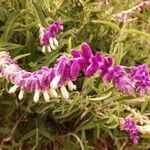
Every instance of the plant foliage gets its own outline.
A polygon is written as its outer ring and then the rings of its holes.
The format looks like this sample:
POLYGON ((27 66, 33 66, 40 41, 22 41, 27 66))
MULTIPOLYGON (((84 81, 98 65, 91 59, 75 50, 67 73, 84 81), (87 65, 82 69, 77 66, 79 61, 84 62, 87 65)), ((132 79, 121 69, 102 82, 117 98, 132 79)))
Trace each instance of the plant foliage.
MULTIPOLYGON (((37 70, 43 66, 53 66, 57 58, 64 53, 68 53, 73 48, 79 48, 82 42, 86 42, 90 44, 94 51, 101 51, 105 54, 109 54, 113 56, 117 64, 121 64, 126 66, 142 64, 145 63, 150 64, 150 32, 150 21, 149 10, 136 14, 136 18, 124 23, 119 23, 114 16, 116 14, 122 11, 130 8, 138 3, 136 0, 110 0, 107 5, 104 0, 0 0, 0 51, 9 51, 13 58, 18 61, 20 66, 24 69, 31 71, 37 70), (43 54, 39 43, 39 24, 46 26, 56 20, 61 20, 64 25, 64 31, 59 36, 59 48, 51 53, 43 54)), ((48 104, 42 99, 37 103, 32 102, 32 94, 27 94, 23 100, 19 101, 16 94, 8 94, 8 90, 11 85, 5 79, 0 79, 0 149, 31 149, 44 150, 48 149, 61 150, 76 150, 80 149, 84 150, 105 149, 136 149, 146 150, 150 148, 150 135, 141 135, 139 145, 132 145, 127 134, 119 130, 119 123, 120 119, 134 113, 130 110, 138 111, 143 115, 150 117, 150 96, 148 95, 143 98, 127 96, 115 90, 111 84, 106 87, 96 75, 91 78, 86 78, 81 74, 75 83, 78 87, 77 91, 71 92, 69 102, 67 102, 60 96, 57 98, 52 98, 48 104)))

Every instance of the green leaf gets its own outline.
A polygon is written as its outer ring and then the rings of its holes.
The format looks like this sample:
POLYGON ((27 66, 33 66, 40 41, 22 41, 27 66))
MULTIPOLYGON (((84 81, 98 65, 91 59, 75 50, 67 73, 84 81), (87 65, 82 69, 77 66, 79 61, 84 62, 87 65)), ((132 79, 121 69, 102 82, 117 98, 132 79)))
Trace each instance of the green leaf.
POLYGON ((49 132, 46 128, 43 127, 39 129, 39 133, 45 137, 46 138, 50 140, 50 141, 54 140, 54 135, 49 132))
POLYGON ((129 29, 124 31, 128 33, 129 34, 133 34, 131 35, 136 34, 147 37, 148 38, 150 38, 150 34, 145 32, 146 31, 142 31, 134 29, 129 29))
POLYGON ((0 5, 0 21, 3 21, 4 22, 6 18, 6 17, 8 14, 8 12, 6 8, 0 5))
POLYGON ((14 60, 17 60, 25 57, 30 55, 30 53, 26 53, 28 54, 22 54, 15 57, 14 56, 14 60))
POLYGON ((81 125, 77 128, 77 132, 78 131, 89 129, 96 127, 97 127, 97 125, 94 121, 93 119, 89 119, 87 120, 81 125))
POLYGON ((10 14, 6 23, 4 27, 4 32, 1 37, 0 41, 4 42, 8 42, 10 38, 10 36, 13 31, 12 28, 13 30, 13 25, 14 25, 16 20, 20 14, 20 12, 18 11, 16 11, 10 14))
POLYGON ((19 50, 23 48, 23 46, 18 44, 11 43, 5 42, 7 43, 3 42, 0 42, 0 51, 6 51, 11 50, 15 50, 19 49, 19 50))
POLYGON ((112 92, 109 92, 109 93, 103 96, 94 98, 89 98, 90 101, 99 101, 107 99, 112 95, 112 92))
POLYGON ((43 0, 44 3, 46 8, 48 9, 49 12, 50 10, 50 1, 48 0, 43 0))
POLYGON ((26 33, 26 49, 27 49, 30 54, 31 52, 31 56, 30 56, 33 61, 37 60, 36 59, 37 49, 36 40, 32 32, 28 31, 26 33))
POLYGON ((30 131, 25 134, 21 139, 21 141, 23 141, 30 138, 34 135, 36 134, 36 129, 34 129, 30 131))
POLYGON ((32 3, 38 15, 39 21, 40 21, 42 26, 45 27, 47 26, 47 24, 45 20, 45 17, 42 11, 42 9, 37 3, 32 1, 32 3))
POLYGON ((114 30, 120 31, 120 29, 118 25, 114 23, 109 21, 99 20, 94 20, 91 22, 96 23, 97 23, 109 26, 110 27, 114 30))
POLYGON ((71 37, 69 37, 68 42, 68 46, 67 50, 69 53, 72 47, 72 44, 71 37))
POLYGON ((59 53, 56 51, 53 52, 48 55, 46 55, 45 63, 44 61, 40 67, 45 66, 47 66, 54 62, 58 57, 59 55, 60 57, 61 53, 59 53))

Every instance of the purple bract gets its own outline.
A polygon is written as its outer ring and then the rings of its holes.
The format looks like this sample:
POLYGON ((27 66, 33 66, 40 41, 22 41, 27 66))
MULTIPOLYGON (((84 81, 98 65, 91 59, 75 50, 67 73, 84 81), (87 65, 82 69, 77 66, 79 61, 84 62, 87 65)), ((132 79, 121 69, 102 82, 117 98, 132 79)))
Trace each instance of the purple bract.
POLYGON ((12 60, 8 53, 4 52, 0 52, 0 76, 5 78, 13 84, 15 85, 9 89, 9 93, 14 93, 20 87, 19 99, 22 99, 25 91, 35 92, 33 100, 36 102, 38 101, 41 93, 43 94, 45 101, 49 101, 50 95, 56 97, 58 96, 56 91, 59 87, 62 94, 65 99, 69 99, 69 94, 66 87, 67 85, 69 90, 76 90, 76 86, 74 85, 72 81, 76 81, 78 76, 80 72, 84 72, 85 77, 90 77, 97 73, 100 75, 105 83, 109 82, 113 82, 114 87, 123 93, 130 95, 135 96, 135 87, 142 97, 148 91, 150 87, 150 79, 148 66, 146 64, 136 67, 130 67, 130 73, 128 74, 125 70, 123 66, 116 66, 112 57, 108 55, 104 56, 100 52, 92 53, 92 49, 90 47, 86 42, 81 45, 81 51, 74 49, 71 52, 73 58, 69 58, 64 55, 58 58, 54 67, 50 68, 46 66, 37 71, 33 72, 29 72, 21 68, 17 65, 16 61, 12 60))
POLYGON ((138 132, 138 128, 137 130, 136 124, 134 120, 130 118, 125 118, 124 121, 125 121, 123 126, 124 130, 130 134, 130 138, 134 144, 137 144, 139 139, 138 132))
POLYGON ((145 64, 141 65, 137 67, 133 66, 133 68, 132 66, 130 70, 131 70, 130 76, 132 80, 136 85, 137 87, 137 91, 139 92, 140 96, 144 96, 146 92, 150 89, 150 76, 149 69, 147 65, 148 64, 145 64))
POLYGON ((63 30, 63 24, 59 21, 57 21, 55 22, 54 23, 49 25, 47 28, 41 27, 40 28, 40 36, 39 34, 40 43, 43 47, 42 48, 42 52, 45 53, 47 48, 48 53, 49 52, 51 52, 51 49, 55 50, 58 45, 58 42, 56 38, 57 34, 62 30, 63 30))

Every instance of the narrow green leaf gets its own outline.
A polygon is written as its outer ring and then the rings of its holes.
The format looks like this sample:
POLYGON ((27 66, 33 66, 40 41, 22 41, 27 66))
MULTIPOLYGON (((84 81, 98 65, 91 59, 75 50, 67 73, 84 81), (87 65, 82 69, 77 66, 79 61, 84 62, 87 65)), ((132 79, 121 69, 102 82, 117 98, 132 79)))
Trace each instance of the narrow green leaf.
POLYGON ((87 120, 81 125, 77 128, 77 131, 89 129, 96 127, 97 125, 94 121, 93 119, 89 119, 87 120))
POLYGON ((103 96, 94 98, 89 98, 90 101, 99 101, 104 100, 108 98, 112 95, 112 92, 109 92, 109 93, 103 96))
POLYGON ((25 57, 30 55, 30 53, 26 53, 28 54, 22 54, 15 57, 14 56, 14 60, 17 60, 25 57))
POLYGON ((28 132, 26 132, 28 133, 24 135, 21 139, 21 141, 23 141, 30 138, 34 135, 36 134, 36 129, 34 129, 32 130, 28 132))
POLYGON ((37 3, 32 1, 32 3, 38 15, 39 19, 39 21, 40 21, 42 26, 46 27, 47 25, 46 20, 45 22, 45 17, 42 11, 42 9, 37 3))
POLYGON ((48 0, 43 0, 44 3, 46 8, 48 9, 49 12, 50 10, 50 1, 48 0))
POLYGON ((99 20, 94 20, 91 22, 96 23, 97 23, 109 26, 110 27, 114 30, 120 31, 120 29, 118 25, 114 23, 109 21, 99 20))
POLYGON ((1 37, 0 41, 4 42, 8 42, 11 34, 12 31, 13 33, 13 30, 12 29, 16 19, 17 19, 20 14, 19 11, 16 11, 12 13, 11 12, 10 16, 9 16, 7 21, 4 27, 4 32, 1 37))
POLYGON ((46 138, 50 140, 50 141, 54 140, 54 135, 50 133, 47 129, 42 127, 42 128, 39 129, 39 133, 45 137, 46 138))
POLYGON ((124 31, 128 33, 129 34, 133 34, 131 35, 136 34, 147 37, 148 38, 150 38, 150 34, 145 32, 146 31, 142 31, 134 29, 129 29, 124 31))
POLYGON ((72 44, 71 37, 69 37, 68 42, 68 46, 67 50, 69 53, 72 47, 72 44))
POLYGON ((23 46, 18 44, 11 43, 5 42, 7 43, 3 42, 0 42, 0 51, 6 51, 11 50, 15 50, 19 49, 19 50, 23 48, 23 46))

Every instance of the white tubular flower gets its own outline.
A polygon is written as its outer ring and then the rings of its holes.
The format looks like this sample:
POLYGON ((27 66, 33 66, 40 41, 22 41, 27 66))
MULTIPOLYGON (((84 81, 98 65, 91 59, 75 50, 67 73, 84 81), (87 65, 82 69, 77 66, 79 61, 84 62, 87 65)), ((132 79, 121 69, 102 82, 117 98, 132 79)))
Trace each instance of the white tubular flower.
POLYGON ((57 46, 58 46, 58 42, 56 38, 53 38, 54 45, 57 46))
POLYGON ((24 94, 24 90, 20 90, 18 97, 20 101, 21 99, 22 101, 24 94))
POLYGON ((50 37, 49 39, 50 47, 54 50, 56 50, 56 46, 55 48, 53 38, 50 37))
POLYGON ((47 49, 50 54, 51 50, 50 46, 47 46, 47 49))
POLYGON ((35 103, 38 102, 40 95, 40 91, 38 90, 36 90, 34 95, 33 100, 35 103))
POLYGON ((15 93, 15 91, 20 87, 17 85, 15 85, 9 89, 9 93, 15 93))
POLYGON ((51 89, 49 91, 52 97, 58 97, 58 95, 56 91, 57 90, 51 89))
POLYGON ((67 84, 70 91, 76 90, 76 85, 74 85, 72 81, 69 81, 67 84))
POLYGON ((45 53, 46 51, 46 46, 43 46, 42 48, 42 52, 45 53))
POLYGON ((63 98, 64 96, 64 99, 68 100, 69 98, 69 94, 65 86, 63 86, 60 88, 63 98))
POLYGON ((58 86, 59 80, 60 82, 61 76, 60 75, 56 75, 53 79, 51 83, 50 84, 51 89, 56 89, 58 86))
POLYGON ((138 131, 143 134, 150 134, 150 124, 142 126, 137 125, 138 131))
POLYGON ((43 94, 44 98, 46 102, 49 102, 50 97, 49 96, 48 91, 44 91, 43 94))

